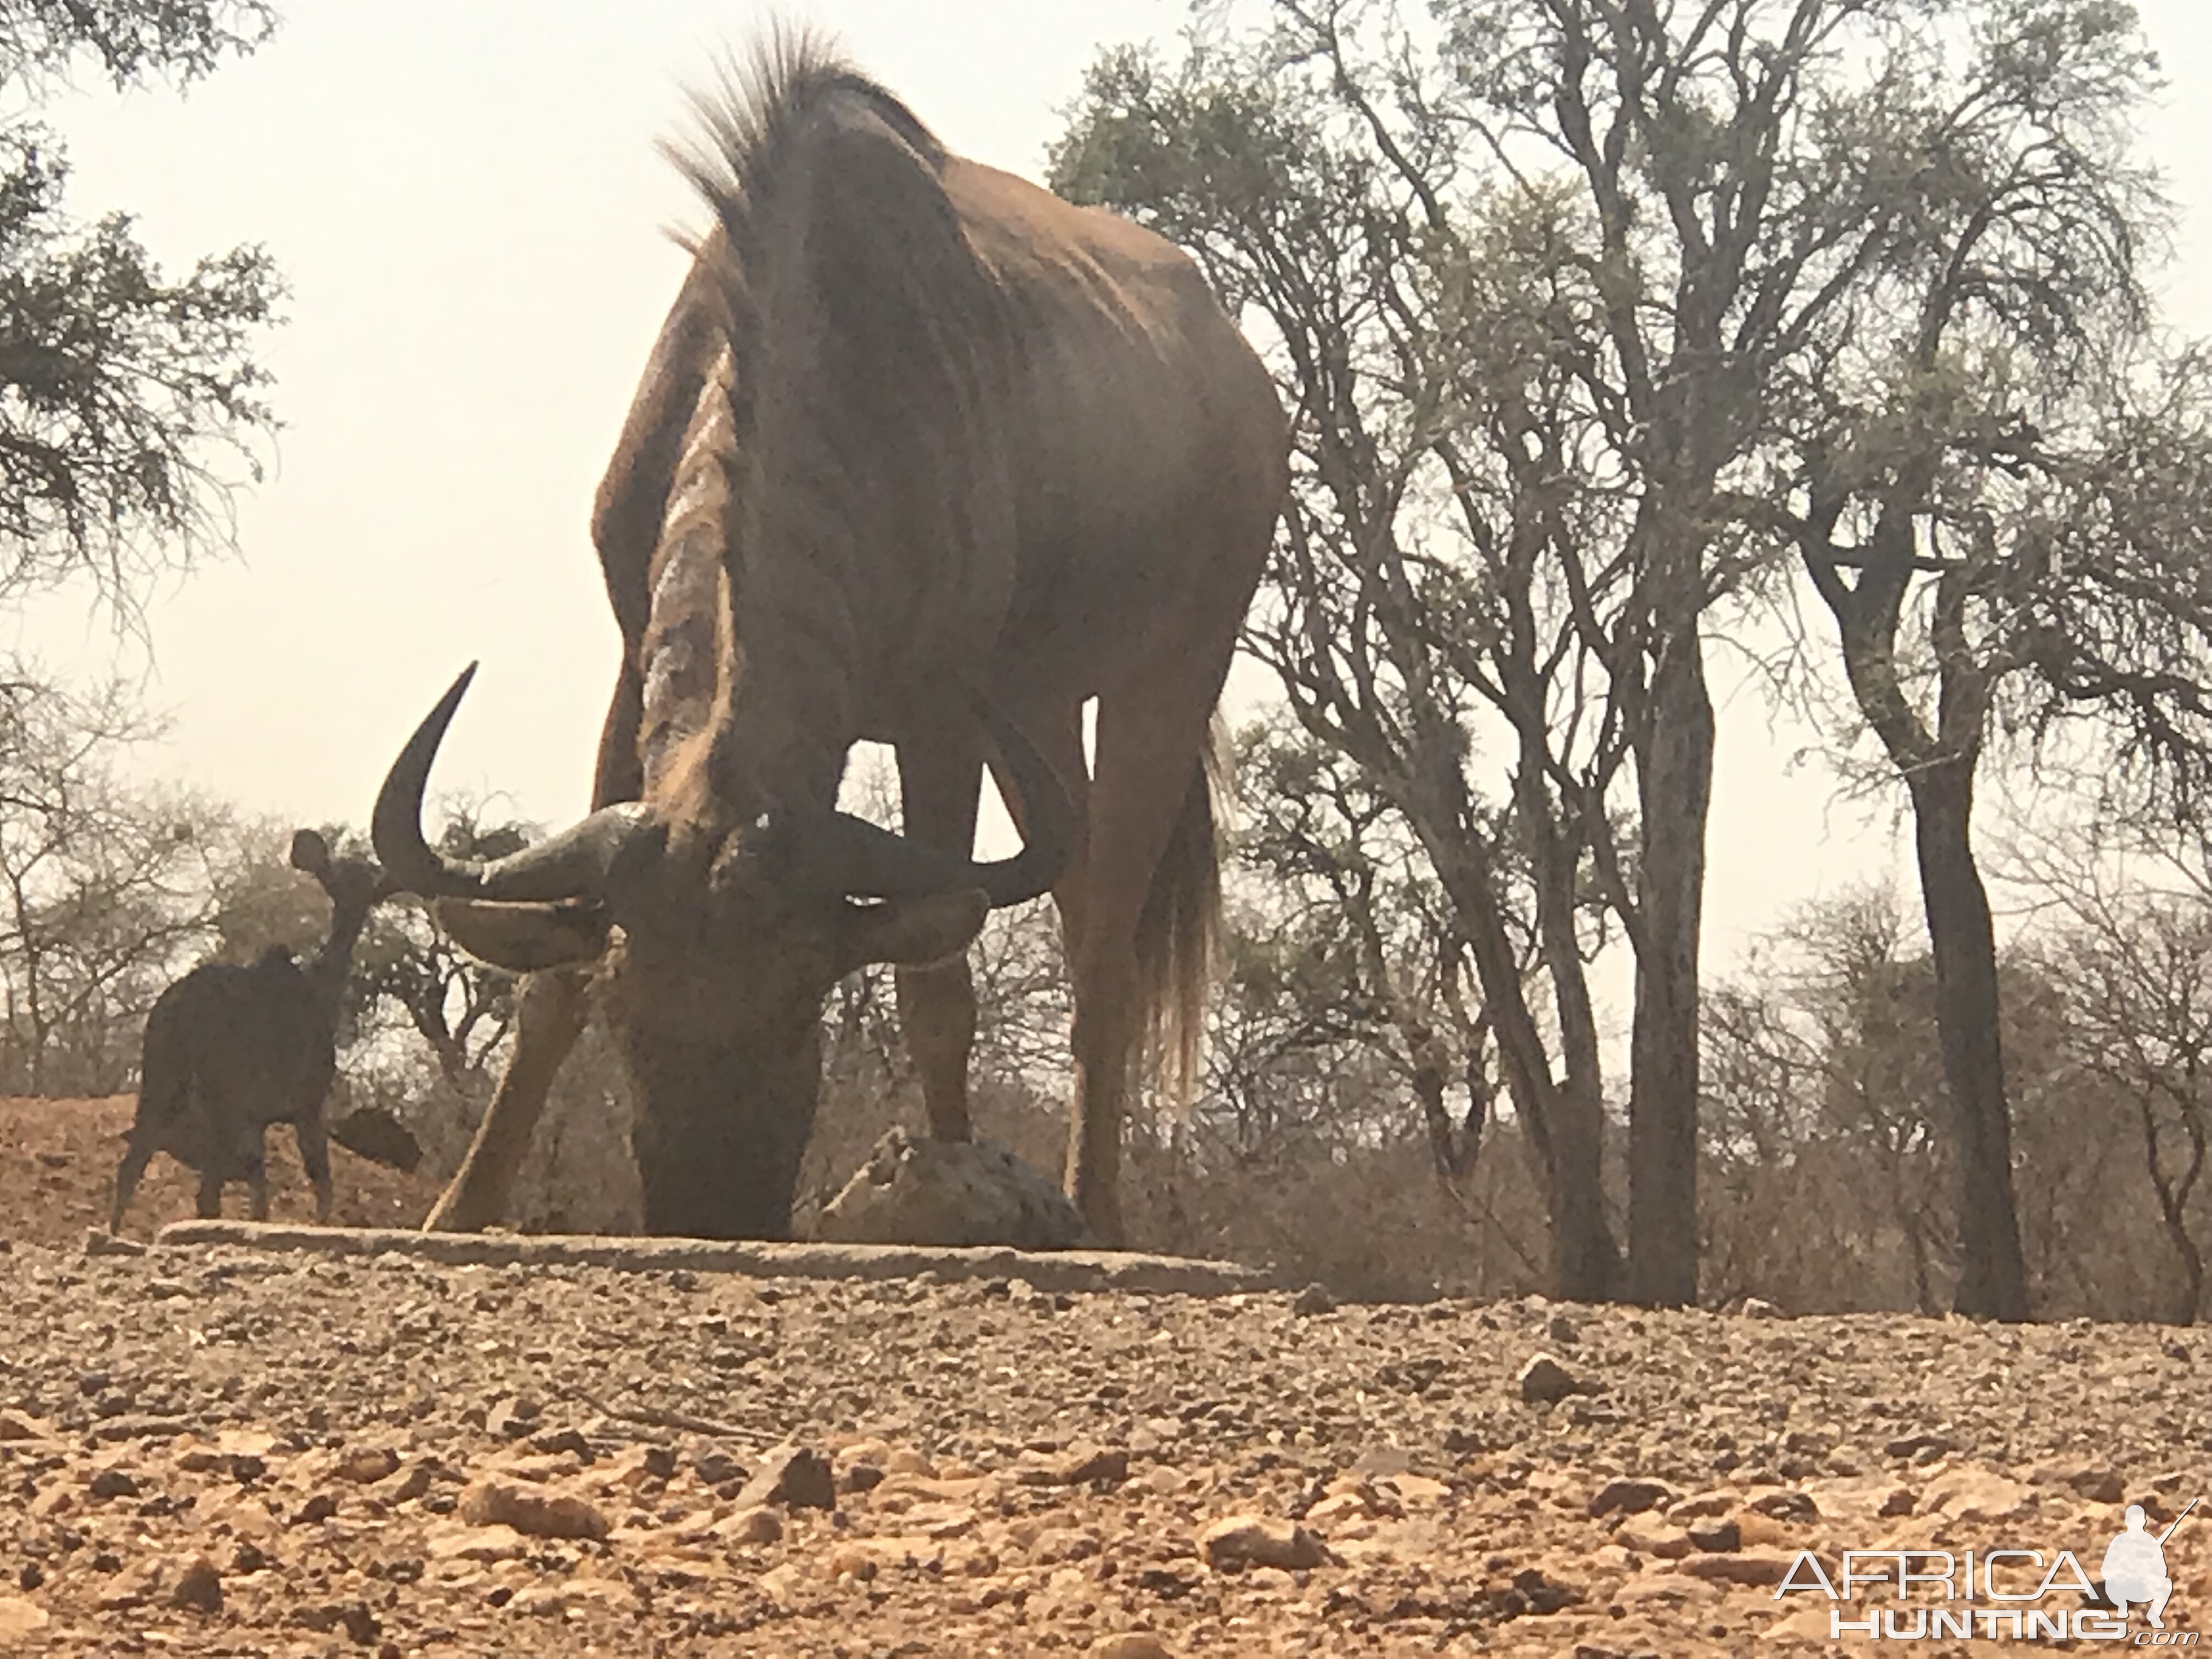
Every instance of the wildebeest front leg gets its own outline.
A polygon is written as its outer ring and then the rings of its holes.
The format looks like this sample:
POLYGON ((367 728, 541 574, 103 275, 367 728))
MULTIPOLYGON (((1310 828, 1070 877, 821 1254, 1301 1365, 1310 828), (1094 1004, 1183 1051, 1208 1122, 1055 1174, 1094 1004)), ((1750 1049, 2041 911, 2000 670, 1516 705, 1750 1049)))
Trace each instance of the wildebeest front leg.
POLYGON ((504 1217, 511 1189, 559 1068, 581 1034, 586 1012, 588 971, 563 968, 526 976, 519 991, 514 1041, 506 1068, 461 1168, 422 1225, 425 1231, 477 1231, 504 1217))
POLYGON ((225 1178, 218 1164, 211 1158, 209 1169, 202 1172, 196 1199, 196 1213, 201 1219, 215 1219, 220 1217, 225 1178))
POLYGON ((308 1177, 315 1196, 317 1224, 327 1224, 333 1201, 333 1188, 330 1161, 327 1125, 319 1110, 294 1125, 301 1163, 308 1177))
MULTIPOLYGON (((951 961, 925 968, 899 968, 896 975, 901 1030, 921 1083, 931 1136, 939 1141, 965 1141, 972 1133, 966 1080, 976 1023, 976 1004, 965 951, 951 961)), ((972 730, 935 732, 924 739, 902 743, 896 750, 905 835, 963 859, 972 855, 982 769, 980 742, 972 730)))

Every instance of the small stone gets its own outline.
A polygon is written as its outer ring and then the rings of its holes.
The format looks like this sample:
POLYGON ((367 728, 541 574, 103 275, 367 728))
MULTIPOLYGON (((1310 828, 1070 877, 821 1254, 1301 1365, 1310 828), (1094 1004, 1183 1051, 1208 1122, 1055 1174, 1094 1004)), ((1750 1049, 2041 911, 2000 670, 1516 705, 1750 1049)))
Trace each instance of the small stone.
MULTIPOLYGON (((128 1570, 116 1571, 113 1579, 101 1589, 95 1603, 102 1611, 122 1611, 143 1607, 160 1592, 163 1573, 159 1561, 144 1561, 132 1565, 128 1570)), ((99 1568, 99 1559, 95 1557, 94 1568, 99 1568)))
POLYGON ((1696 1550, 1711 1553, 1723 1553, 1734 1552, 1741 1547, 1742 1541, 1740 1528, 1735 1521, 1724 1520, 1689 1527, 1686 1535, 1696 1550))
POLYGON ((381 1626, 363 1601, 355 1601, 314 1605, 300 1608, 295 1614, 295 1622, 311 1630, 326 1633, 343 1627, 355 1643, 366 1646, 375 1641, 381 1633, 381 1626))
POLYGON ((702 1454, 694 1462, 694 1468, 702 1484, 710 1488, 721 1486, 732 1480, 744 1480, 748 1472, 742 1464, 725 1452, 717 1449, 702 1454))
MULTIPOLYGON (((1291 1305, 1293 1314, 1299 1316, 1313 1316, 1334 1312, 1338 1306, 1337 1299, 1327 1287, 1318 1282, 1311 1282, 1298 1292, 1291 1305)), ((1134 1639, 1150 1641, 1150 1638, 1106 1638, 1109 1640, 1134 1639)))
POLYGON ((1079 1441, 1065 1450, 1016 1472, 1015 1478, 1020 1484, 1039 1486, 1071 1486, 1097 1483, 1118 1486, 1127 1478, 1130 1454, 1121 1449, 1105 1449, 1079 1441))
POLYGON ((223 1594, 219 1573, 213 1564, 204 1554, 194 1557, 185 1566, 170 1592, 169 1601, 176 1607, 210 1613, 222 1610, 223 1594))
POLYGON ((338 1505, 335 1496, 327 1492, 318 1492, 309 1497, 294 1516, 293 1525, 316 1524, 331 1518, 337 1512, 338 1505))
POLYGON ((1085 1659, 1175 1659, 1172 1650, 1151 1634, 1130 1632, 1104 1636, 1093 1642, 1085 1651, 1085 1659))
POLYGON ((480 1527, 460 1524, 449 1524, 432 1529, 425 1537, 424 1547, 429 1557, 437 1559, 491 1562, 520 1559, 526 1551, 529 1544, 521 1534, 511 1526, 498 1524, 480 1527))
POLYGON ((104 1500, 134 1495, 138 1492, 139 1486, 135 1478, 124 1469, 106 1467, 97 1471, 92 1476, 88 1485, 88 1493, 95 1499, 104 1500))
POLYGON ((1593 1519, 1613 1513, 1633 1515, 1664 1506, 1674 1494, 1666 1486, 1655 1481, 1628 1479, 1617 1479, 1607 1482, 1589 1498, 1586 1511, 1593 1519))
POLYGON ((398 1470, 400 1462, 398 1453, 389 1447, 362 1447, 349 1449, 341 1458, 335 1470, 337 1478, 356 1484, 366 1485, 384 1480, 398 1470))
POLYGON ((753 1507, 739 1510, 714 1524, 710 1530, 715 1536, 737 1543, 773 1543, 783 1536, 783 1524, 775 1510, 765 1507, 753 1507))
POLYGON ((2089 1468, 2075 1471, 2069 1477, 2068 1484, 2083 1498, 2094 1503, 2117 1504, 2122 1502, 2124 1496, 2124 1485, 2117 1472, 2108 1468, 2089 1468))
POLYGON ((1583 1592, 1577 1586, 1549 1577, 1540 1569, 1529 1568, 1515 1573, 1511 1581, 1514 1589, 1534 1613, 1547 1615, 1555 1613, 1582 1600, 1583 1592))
POLYGON ((21 1411, 10 1409, 0 1411, 0 1442, 46 1441, 57 1437, 53 1426, 45 1420, 21 1411))
MULTIPOLYGON (((189 1425, 181 1419, 139 1414, 106 1415, 92 1430, 96 1439, 112 1443, 131 1440, 170 1439, 188 1431, 189 1425)), ((109 1402, 103 1400, 102 1407, 109 1402)))
POLYGON ((541 1413, 541 1408, 536 1401, 524 1397, 508 1396, 495 1401, 486 1413, 485 1431, 495 1438, 515 1440, 532 1431, 541 1413))
POLYGON ((1703 1579, 1752 1586, 1771 1586, 1781 1583, 1797 1558, 1794 1553, 1764 1549, 1692 1556, 1677 1564, 1676 1571, 1703 1579))
POLYGON ((1320 1566, 1328 1558, 1319 1537, 1304 1527, 1291 1522, 1243 1514, 1224 1518, 1209 1526, 1200 1538, 1200 1555, 1209 1565, 1218 1568, 1231 1565, 1278 1567, 1292 1571, 1320 1566))
POLYGON ((1591 1392, 1588 1384, 1579 1380, 1554 1358, 1546 1352, 1533 1356, 1517 1374, 1516 1383, 1520 1399, 1526 1404, 1554 1403, 1571 1395, 1591 1392))
POLYGON ((848 1466, 839 1477, 841 1490, 855 1493, 863 1493, 872 1490, 885 1480, 885 1472, 875 1463, 858 1462, 848 1466))
POLYGON ((1565 1345, 1574 1345, 1579 1341, 1578 1329, 1565 1313, 1555 1313, 1547 1325, 1547 1335, 1552 1341, 1565 1345))
POLYGON ((787 1508, 836 1509, 835 1478, 830 1461, 817 1450, 787 1444, 763 1455, 759 1470, 733 1499, 738 1509, 776 1504, 787 1508))
POLYGON ((1784 1491, 1768 1493, 1751 1502, 1747 1507, 1753 1511, 1791 1523, 1809 1524, 1820 1518, 1817 1505, 1808 1495, 1801 1492, 1784 1491))
POLYGON ((1885 1444, 1884 1454, 1891 1458, 1905 1460, 1917 1464, 1927 1463, 1948 1454, 1954 1449, 1953 1443, 1944 1437, 1929 1434, 1915 1434, 1893 1439, 1885 1444))
POLYGON ((1743 1318, 1757 1320, 1773 1320, 1785 1317, 1782 1310, 1773 1303, 1754 1297, 1746 1298, 1741 1310, 1743 1318))
POLYGON ((519 1533, 535 1537, 604 1540, 610 1528, 604 1514, 588 1500, 573 1494, 552 1492, 523 1484, 486 1478, 473 1482, 462 1492, 458 1507, 463 1520, 477 1526, 507 1525, 519 1533))
POLYGON ((12 1596, 0 1596, 0 1641, 28 1637, 44 1631, 50 1623, 50 1616, 44 1607, 26 1599, 12 1596))
POLYGON ((1691 1534, 1678 1528, 1649 1525, 1631 1522, 1620 1527, 1613 1535, 1615 1544, 1639 1554, 1663 1559, 1678 1559, 1691 1554, 1697 1547, 1691 1534))

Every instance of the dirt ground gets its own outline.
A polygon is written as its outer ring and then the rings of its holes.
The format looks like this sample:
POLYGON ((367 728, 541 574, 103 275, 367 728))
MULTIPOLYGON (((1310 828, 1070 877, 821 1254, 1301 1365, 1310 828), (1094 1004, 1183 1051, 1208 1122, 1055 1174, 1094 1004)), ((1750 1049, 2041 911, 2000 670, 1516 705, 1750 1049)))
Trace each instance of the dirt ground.
MULTIPOLYGON (((1638 1313, 1522 1302, 1333 1307, 1316 1293, 1200 1297, 1035 1291, 1022 1279, 859 1283, 575 1267, 448 1267, 398 1255, 343 1260, 213 1246, 88 1248, 129 1102, 0 1103, 0 1650, 46 1653, 870 1656, 1497 1654, 1577 1659, 1833 1651, 1826 1595, 1777 1588, 1840 1575, 1844 1551, 1949 1552, 2026 1601, 1972 1596, 1998 1640, 1913 1642, 1918 1654, 2027 1650, 2063 1644, 2010 1638, 2008 1607, 2072 1619, 2100 1564, 2131 1500, 2159 1533, 2212 1484, 2211 1343, 2197 1330, 2076 1324, 2008 1329, 1951 1321, 1638 1313)), ((2212 1518, 2200 1504, 2165 1541, 2168 1631, 2197 1632, 2212 1605, 2212 1518)), ((337 1166, 343 1218, 404 1225, 429 1201, 422 1186, 347 1158, 337 1166)), ((1960 1611, 1924 1580, 1900 1601, 1863 1556, 1848 1620, 1960 1611)), ((157 1164, 132 1231, 190 1213, 190 1188, 157 1164)), ((289 1152, 277 1174, 280 1218, 305 1213, 289 1152)))
MULTIPOLYGON (((0 1098, 0 1236, 18 1243, 74 1246, 82 1243, 88 1228, 106 1225, 115 1171, 135 1109, 135 1097, 125 1095, 98 1099, 0 1098)), ((427 1215, 440 1190, 436 1182, 386 1169, 333 1145, 334 1224, 350 1226, 416 1226, 427 1215)), ((156 1157, 137 1189, 124 1224, 125 1236, 146 1240, 167 1223, 193 1217, 198 1176, 164 1155, 156 1157)), ((272 1219, 307 1221, 313 1218, 313 1201, 289 1129, 279 1128, 266 1138, 272 1219)), ((248 1195, 242 1182, 225 1191, 225 1213, 245 1216, 248 1195)))

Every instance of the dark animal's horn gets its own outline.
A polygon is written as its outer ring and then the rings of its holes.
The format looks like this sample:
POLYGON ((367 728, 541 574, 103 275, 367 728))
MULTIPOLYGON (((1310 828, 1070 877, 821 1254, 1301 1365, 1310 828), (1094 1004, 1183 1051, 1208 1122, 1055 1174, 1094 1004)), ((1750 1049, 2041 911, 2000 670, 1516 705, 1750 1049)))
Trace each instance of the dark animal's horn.
POLYGON ((1073 849, 1077 827, 1073 803, 1061 780, 1024 733, 993 702, 977 695, 974 699, 977 717, 1000 751, 1023 819, 1023 849, 1006 860, 980 863, 939 852, 853 815, 839 812, 823 813, 800 830, 810 861, 841 893, 893 900, 968 889, 984 890, 994 908, 1020 905, 1048 891, 1064 871, 1073 849))
POLYGON ((459 676, 411 737, 387 775, 374 807, 370 831, 377 855, 395 890, 434 897, 511 902, 553 902, 601 899, 609 872, 625 847, 658 828, 653 813, 641 803, 625 803, 600 809, 562 833, 487 863, 449 859, 429 846, 421 830, 421 814, 428 773, 446 731, 477 669, 473 662, 459 676))

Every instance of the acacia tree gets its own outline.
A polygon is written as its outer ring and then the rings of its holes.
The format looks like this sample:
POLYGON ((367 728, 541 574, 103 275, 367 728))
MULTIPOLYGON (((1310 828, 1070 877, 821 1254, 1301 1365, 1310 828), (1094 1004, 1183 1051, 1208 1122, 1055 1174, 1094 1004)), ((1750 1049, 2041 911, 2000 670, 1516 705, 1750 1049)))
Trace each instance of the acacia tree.
MULTIPOLYGON (((1455 1194, 1474 1170, 1492 1111, 1491 1018, 1469 982, 1466 945, 1452 908, 1395 811, 1343 757, 1297 731, 1259 724, 1241 735, 1237 766, 1242 825, 1237 842, 1237 865, 1265 878, 1266 910, 1243 917, 1235 933, 1233 982, 1251 1000, 1279 1005, 1290 1018, 1274 1049, 1357 1046, 1381 1060, 1385 1074, 1411 1096, 1439 1179, 1455 1194)), ((1264 1075, 1273 1055, 1246 1055, 1249 1070, 1264 1075)))
MULTIPOLYGON (((249 246, 200 258, 181 279, 166 277, 120 211, 81 225, 62 206, 68 169, 61 145, 48 127, 21 114, 0 123, 0 595, 84 579, 118 618, 135 619, 149 582, 228 540, 227 459, 258 477, 254 441, 275 428, 251 347, 274 316, 282 286, 265 253, 249 246)), ((33 106, 57 78, 88 62, 118 89, 163 81, 183 87, 267 38, 275 14, 262 0, 33 0, 0 14, 0 94, 13 110, 33 106)))
MULTIPOLYGON (((515 975, 477 960, 453 945, 418 902, 397 904, 374 912, 356 952, 356 968, 346 1004, 359 1014, 394 1010, 428 1047, 446 1083, 465 1099, 482 1097, 490 1061, 514 1022, 515 975)), ((447 856, 486 861, 516 852, 533 837, 531 825, 486 822, 480 804, 464 802, 450 805, 437 842, 447 856)), ((365 852, 365 838, 351 836, 365 852)))
POLYGON ((2117 738, 2115 777, 2177 799, 2198 787, 2212 723, 2203 689, 2212 624, 2202 522, 2212 502, 2212 385, 2198 359, 2151 359, 2138 258, 2154 222, 2124 135, 2155 70, 2128 8, 2095 0, 2025 0, 1987 9, 1962 41, 1929 27, 1891 45, 1878 73, 1886 117, 1856 137, 1865 168, 1905 179, 1911 211, 1874 269, 1864 301, 1826 320, 1777 386, 1786 437, 1777 447, 1789 507, 1775 514, 1835 624, 1853 700, 1911 799, 1956 1157, 1960 1311, 2015 1320, 2028 1316, 2001 1024, 1997 949, 1972 833, 1976 778, 1990 738, 2095 722, 2117 738))
MULTIPOLYGON (((281 286, 265 254, 250 246, 199 259, 182 278, 167 278, 118 212, 82 225, 62 205, 68 167, 54 134, 28 114, 57 82, 88 64, 118 89, 162 81, 183 87, 267 36, 274 15, 261 0, 31 0, 0 10, 0 597, 82 581, 120 624, 137 625, 150 584, 229 541, 230 465, 257 477, 256 441, 275 428, 251 349, 273 316, 281 286)), ((141 727, 114 689, 73 697, 15 663, 0 690, 0 921, 9 945, 7 1038, 19 1086, 116 1087, 130 1065, 112 1037, 132 1029, 179 953, 208 939, 217 916, 197 806, 151 800, 116 786, 107 769, 113 749, 141 727), (82 1060, 70 1076, 60 1056, 73 1045, 82 1060)))
POLYGON ((1516 1101, 1555 1127, 1554 1242, 1573 1294, 1613 1293, 1613 1247, 1594 1195, 1601 1102, 1574 895, 1587 877, 1608 897, 1638 963, 1631 1058, 1627 1294, 1656 1304, 1696 1294, 1698 975, 1714 722, 1702 664, 1706 612, 1771 552, 1777 532, 1753 510, 1774 434, 1771 382, 1830 317, 1851 307, 1913 212, 1910 191, 1853 147, 1885 93, 1853 78, 1853 52, 1926 18, 1921 0, 1741 0, 1666 12, 1642 0, 1443 0, 1440 46, 1415 49, 1385 5, 1273 0, 1273 34, 1256 50, 1201 49, 1173 78, 1127 52, 1104 60, 1055 159, 1056 183, 1142 215, 1199 252, 1231 301, 1264 312, 1299 409, 1304 473, 1288 517, 1278 617, 1255 630, 1304 723, 1355 757, 1406 811, 1464 918, 1516 1101), (1474 709, 1509 733, 1514 835, 1529 860, 1563 1057, 1558 1082, 1509 984, 1493 896, 1501 889, 1466 779, 1474 709), (1611 821, 1627 797, 1636 805, 1632 835, 1611 821))
POLYGON ((2203 1317, 2212 1233, 2203 1202, 2212 1151, 2212 852, 2202 834, 2158 842, 2137 830, 2094 823, 2045 835, 2036 846, 2013 848, 2007 875, 2056 908, 2031 941, 2039 969, 2060 994, 2059 1048, 2087 1078, 2105 1083, 2126 1103, 2172 1267, 2157 1316, 2185 1324, 2203 1317))
POLYGON ((123 1085, 135 1059, 128 1041, 175 966, 214 933, 218 910, 207 854, 215 817, 196 803, 133 791, 115 779, 112 765, 122 746, 145 732, 118 693, 79 700, 32 682, 0 685, 0 1074, 21 1091, 108 1091, 123 1085))

